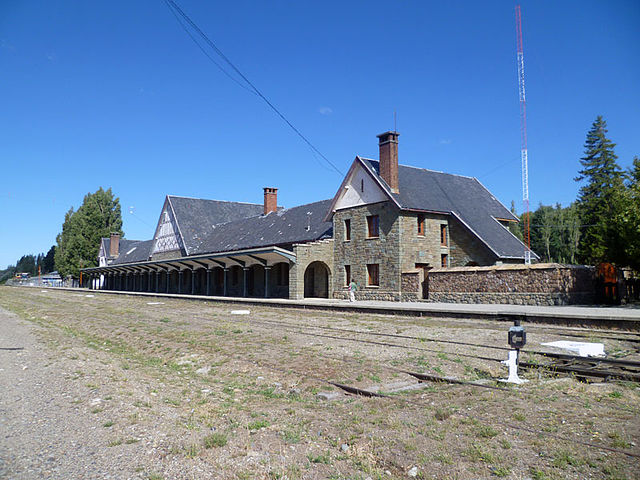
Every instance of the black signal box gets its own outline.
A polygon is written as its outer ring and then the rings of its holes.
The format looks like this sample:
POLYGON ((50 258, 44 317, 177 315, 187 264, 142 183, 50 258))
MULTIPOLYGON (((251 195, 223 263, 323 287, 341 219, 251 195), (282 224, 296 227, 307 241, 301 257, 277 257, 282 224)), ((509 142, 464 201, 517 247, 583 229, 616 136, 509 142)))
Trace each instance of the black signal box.
POLYGON ((526 343, 526 332, 522 326, 513 326, 509 328, 508 337, 508 342, 510 346, 514 349, 519 349, 523 347, 526 343))

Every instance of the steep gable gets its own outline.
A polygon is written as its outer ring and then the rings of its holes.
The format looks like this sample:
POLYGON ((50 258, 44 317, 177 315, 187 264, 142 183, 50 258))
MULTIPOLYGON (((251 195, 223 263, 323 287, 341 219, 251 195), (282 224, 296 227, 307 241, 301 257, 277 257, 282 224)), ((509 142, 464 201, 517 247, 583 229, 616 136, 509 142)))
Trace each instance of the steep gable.
POLYGON ((180 251, 183 255, 185 252, 184 244, 168 196, 163 207, 153 240, 153 245, 150 252, 152 256, 156 254, 164 253, 174 251, 180 251))
POLYGON ((368 170, 363 167, 359 162, 355 162, 354 167, 349 173, 338 194, 333 207, 336 210, 385 201, 389 199, 387 194, 368 170))

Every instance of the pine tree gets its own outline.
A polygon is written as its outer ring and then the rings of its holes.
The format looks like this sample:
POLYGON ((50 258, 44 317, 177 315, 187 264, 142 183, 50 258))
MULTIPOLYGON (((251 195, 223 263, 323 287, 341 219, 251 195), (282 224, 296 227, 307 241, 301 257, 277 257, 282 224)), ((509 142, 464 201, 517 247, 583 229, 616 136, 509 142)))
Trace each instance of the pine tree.
POLYGON ((101 237, 108 237, 110 233, 116 232, 122 235, 122 219, 119 199, 114 197, 110 188, 106 191, 100 188, 97 192, 85 195, 82 206, 76 211, 72 208, 66 213, 62 231, 57 237, 57 245, 55 253, 55 265, 58 271, 63 278, 71 275, 78 278, 80 269, 97 266, 97 258, 101 237))
POLYGON ((587 182, 580 188, 577 204, 578 212, 584 226, 579 249, 579 259, 584 262, 594 264, 601 262, 608 262, 619 263, 622 258, 622 239, 614 224, 614 220, 623 208, 624 184, 624 174, 616 161, 617 157, 614 152, 615 145, 607 137, 606 121, 599 115, 587 135, 585 146, 585 155, 580 161, 582 168, 575 180, 587 182))
POLYGON ((56 245, 52 246, 44 257, 43 262, 43 273, 50 273, 54 271, 55 269, 54 257, 55 253, 55 246, 56 245))
POLYGON ((631 267, 640 272, 640 158, 635 157, 628 173, 628 182, 623 201, 623 208, 618 214, 615 222, 622 238, 622 242, 625 259, 624 265, 631 267))

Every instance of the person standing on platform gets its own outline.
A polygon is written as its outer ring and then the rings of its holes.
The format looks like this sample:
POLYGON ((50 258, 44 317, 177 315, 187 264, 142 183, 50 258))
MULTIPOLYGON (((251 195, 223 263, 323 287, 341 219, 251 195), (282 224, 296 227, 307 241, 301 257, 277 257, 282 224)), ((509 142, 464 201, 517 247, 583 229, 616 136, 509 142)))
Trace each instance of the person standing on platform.
POLYGON ((349 298, 350 302, 354 302, 355 300, 355 292, 357 291, 358 287, 357 283, 352 279, 349 285, 349 298))

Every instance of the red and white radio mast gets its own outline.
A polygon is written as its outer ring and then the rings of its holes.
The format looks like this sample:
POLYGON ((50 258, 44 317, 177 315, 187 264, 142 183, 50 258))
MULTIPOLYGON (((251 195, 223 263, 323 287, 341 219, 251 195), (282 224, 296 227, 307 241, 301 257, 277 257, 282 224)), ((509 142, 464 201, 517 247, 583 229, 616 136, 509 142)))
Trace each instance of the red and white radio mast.
POLYGON ((528 162, 527 139, 526 105, 525 84, 523 47, 521 17, 521 12, 520 5, 517 5, 515 10, 516 16, 517 42, 517 60, 520 108, 521 134, 521 156, 522 178, 524 233, 524 242, 526 247, 524 252, 525 260, 525 264, 531 264, 530 235, 529 187, 528 184, 528 162))

